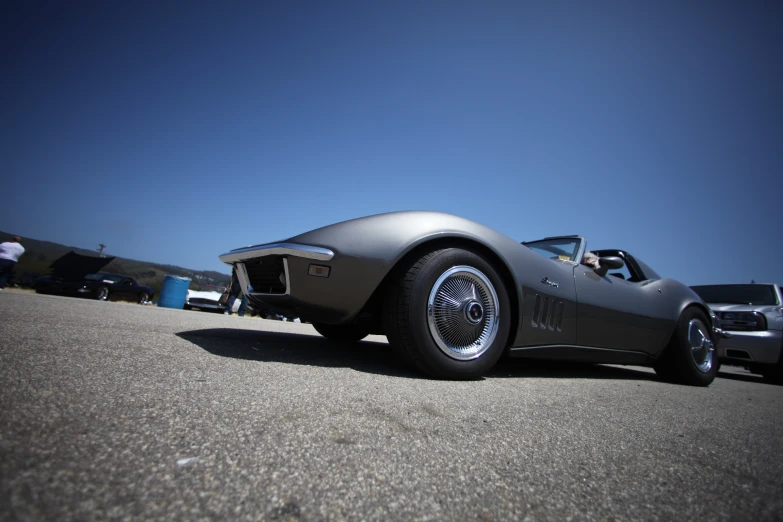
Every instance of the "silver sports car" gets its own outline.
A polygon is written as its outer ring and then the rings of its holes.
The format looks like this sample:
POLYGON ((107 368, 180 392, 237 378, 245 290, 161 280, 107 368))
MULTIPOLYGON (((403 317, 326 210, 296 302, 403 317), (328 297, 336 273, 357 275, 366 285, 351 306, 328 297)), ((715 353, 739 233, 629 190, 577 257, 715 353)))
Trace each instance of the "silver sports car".
POLYGON ((718 373, 715 346, 721 334, 717 320, 696 292, 676 281, 662 278, 641 260, 622 250, 587 251, 584 237, 564 236, 521 243, 475 222, 449 214, 421 211, 407 211, 376 215, 333 224, 278 242, 238 248, 219 257, 223 262, 236 266, 242 290, 257 307, 311 321, 318 332, 334 342, 355 342, 372 333, 386 335, 395 352, 416 369, 436 378, 471 379, 483 375, 503 356, 651 366, 664 379, 690 385, 708 386, 718 373))

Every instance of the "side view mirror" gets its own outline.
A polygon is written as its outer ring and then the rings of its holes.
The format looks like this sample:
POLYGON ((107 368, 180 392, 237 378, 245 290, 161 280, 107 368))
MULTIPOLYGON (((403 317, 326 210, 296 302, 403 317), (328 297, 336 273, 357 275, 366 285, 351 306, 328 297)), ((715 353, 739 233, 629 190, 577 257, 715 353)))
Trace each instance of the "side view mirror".
POLYGON ((623 261, 620 257, 612 256, 608 256, 599 258, 599 264, 600 268, 594 271, 600 276, 605 276, 610 269, 617 269, 621 268, 625 265, 623 261))

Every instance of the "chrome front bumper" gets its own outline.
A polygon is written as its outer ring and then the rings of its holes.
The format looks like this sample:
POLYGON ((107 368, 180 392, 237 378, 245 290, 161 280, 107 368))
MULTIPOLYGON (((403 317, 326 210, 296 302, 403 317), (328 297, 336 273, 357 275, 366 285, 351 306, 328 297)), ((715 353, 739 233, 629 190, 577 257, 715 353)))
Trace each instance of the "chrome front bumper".
POLYGON ((273 243, 269 244, 255 245, 233 250, 230 252, 219 256, 221 261, 228 264, 232 264, 245 260, 270 255, 288 255, 322 261, 329 261, 334 257, 334 253, 330 250, 319 247, 290 243, 273 243))
POLYGON ((235 266, 242 291, 246 296, 255 295, 260 296, 281 294, 267 294, 254 291, 249 282, 249 278, 244 265, 245 261, 266 256, 276 255, 283 256, 283 262, 285 281, 285 295, 290 295, 291 290, 287 256, 296 257, 318 261, 329 261, 333 259, 334 252, 325 248, 284 242, 256 245, 236 249, 219 257, 221 261, 235 266))
POLYGON ((780 359, 783 348, 783 332, 779 330, 768 330, 764 331, 733 331, 730 338, 724 340, 718 344, 718 352, 719 358, 735 359, 758 363, 777 363, 780 359))

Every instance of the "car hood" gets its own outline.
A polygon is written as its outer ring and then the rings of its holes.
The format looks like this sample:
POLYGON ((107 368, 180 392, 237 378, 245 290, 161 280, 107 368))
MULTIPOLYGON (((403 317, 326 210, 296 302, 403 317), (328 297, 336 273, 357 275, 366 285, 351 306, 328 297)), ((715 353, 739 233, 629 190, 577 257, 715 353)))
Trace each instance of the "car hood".
POLYGON ((222 294, 218 292, 214 291, 200 291, 188 290, 187 297, 190 298, 204 298, 218 300, 222 294))
POLYGON ((82 255, 72 251, 54 261, 50 267, 53 277, 68 280, 77 280, 82 279, 88 274, 100 272, 102 268, 115 259, 115 257, 103 257, 82 255))
POLYGON ((709 303, 708 305, 714 312, 763 312, 761 313, 771 312, 780 307, 778 306, 765 306, 759 305, 731 304, 709 303))

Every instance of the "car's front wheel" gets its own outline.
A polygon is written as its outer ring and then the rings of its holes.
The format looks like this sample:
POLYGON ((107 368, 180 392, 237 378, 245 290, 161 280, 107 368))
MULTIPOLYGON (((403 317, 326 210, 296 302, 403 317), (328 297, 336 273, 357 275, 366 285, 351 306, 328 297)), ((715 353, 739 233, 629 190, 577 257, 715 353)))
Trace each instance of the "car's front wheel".
POLYGON ((395 284, 391 285, 384 307, 384 325, 387 337, 397 353, 419 370, 433 377, 452 379, 471 379, 479 377, 493 367, 504 352, 510 329, 510 304, 506 288, 497 272, 489 262, 475 253, 457 247, 428 252, 403 270, 395 284))
POLYGON ((146 305, 149 301, 149 294, 145 292, 146 293, 142 293, 139 298, 139 304, 144 305, 146 305))
POLYGON ((100 286, 96 292, 95 296, 97 300, 104 301, 108 300, 109 294, 110 293, 109 288, 105 286, 100 286))
POLYGON ((320 323, 313 323, 313 327, 324 337, 334 342, 343 343, 352 343, 357 342, 366 337, 370 333, 368 328, 359 324, 335 325, 320 323))
POLYGON ((715 349, 715 341, 709 321, 705 313, 697 308, 692 307, 686 309, 682 314, 676 326, 669 344, 654 365, 655 372, 663 379, 687 385, 698 386, 707 386, 712 383, 718 372, 718 361, 715 349))

